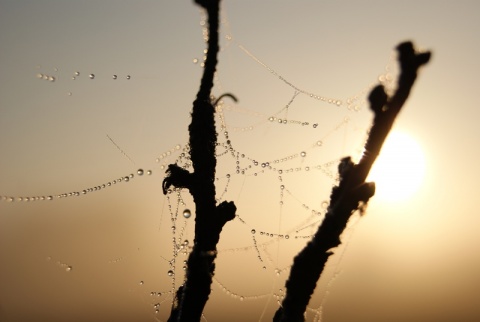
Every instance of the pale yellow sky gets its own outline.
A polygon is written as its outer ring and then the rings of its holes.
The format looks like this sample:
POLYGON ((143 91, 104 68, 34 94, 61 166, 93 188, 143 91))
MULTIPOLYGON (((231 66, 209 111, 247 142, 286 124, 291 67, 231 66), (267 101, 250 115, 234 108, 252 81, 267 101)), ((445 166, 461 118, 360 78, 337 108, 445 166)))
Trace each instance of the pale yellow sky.
MULTIPOLYGON (((225 124, 243 173, 236 174, 236 158, 227 153, 219 158, 217 192, 220 199, 236 201, 239 217, 225 227, 219 247, 216 278, 204 315, 207 321, 224 321, 225 317, 241 317, 242 321, 270 321, 278 305, 276 295, 281 296, 291 260, 317 226, 329 195, 337 160, 345 155, 359 155, 371 115, 365 105, 355 112, 347 99, 361 102, 369 88, 387 68, 395 75, 394 46, 407 39, 434 53, 431 63, 424 68, 394 128, 410 135, 424 151, 425 179, 410 200, 398 202, 373 197, 364 217, 356 217, 344 235, 345 244, 332 259, 311 303, 312 310, 322 307, 322 321, 475 321, 480 319, 480 309, 477 304, 480 265, 476 190, 480 178, 474 164, 478 158, 479 116, 476 99, 479 62, 480 5, 473 1, 232 1, 223 2, 222 44, 215 95, 230 91, 238 97, 240 103, 224 102, 225 124), (343 102, 338 106, 310 98, 310 93, 343 102), (280 76, 302 91, 298 95, 280 76)), ((189 112, 199 84, 203 51, 201 12, 189 1, 0 1, 0 229, 0 321, 167 321, 173 284, 181 285, 184 254, 173 257, 172 237, 193 242, 193 218, 183 219, 183 208, 194 209, 190 196, 182 192, 185 205, 178 206, 176 195, 166 198, 161 193, 162 165, 177 161, 187 140, 189 112), (36 196, 54 200, 23 201, 36 196), (134 177, 127 182, 118 180, 132 173, 134 177), (174 266, 174 279, 166 273, 174 266), (142 176, 135 174, 138 168, 145 169, 142 176)), ((307 312, 307 320, 312 322, 315 313, 307 312)))

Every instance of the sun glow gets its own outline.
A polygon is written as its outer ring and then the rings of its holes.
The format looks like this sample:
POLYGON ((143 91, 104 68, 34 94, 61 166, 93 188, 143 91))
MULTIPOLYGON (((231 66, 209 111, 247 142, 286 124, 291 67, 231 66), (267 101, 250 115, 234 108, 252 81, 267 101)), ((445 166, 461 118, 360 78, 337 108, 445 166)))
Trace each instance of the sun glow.
POLYGON ((402 132, 394 131, 389 134, 386 140, 379 156, 374 164, 367 180, 376 182, 376 192, 374 197, 380 200, 389 202, 404 201, 413 196, 418 190, 422 184, 425 172, 425 160, 423 152, 419 144, 410 136, 402 132))

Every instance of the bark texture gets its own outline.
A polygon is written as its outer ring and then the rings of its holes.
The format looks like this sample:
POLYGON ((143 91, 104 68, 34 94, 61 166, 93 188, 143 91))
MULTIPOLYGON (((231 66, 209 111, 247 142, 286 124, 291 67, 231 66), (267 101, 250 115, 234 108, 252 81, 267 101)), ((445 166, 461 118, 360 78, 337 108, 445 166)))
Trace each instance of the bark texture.
MULTIPOLYGON (((169 165, 163 184, 164 194, 172 186, 176 188, 187 188, 193 197, 195 205, 195 230, 194 245, 187 262, 186 284, 179 287, 169 321, 183 321, 187 322, 200 321, 204 307, 210 295, 212 279, 215 267, 216 248, 223 226, 235 217, 236 208, 233 202, 222 202, 217 206, 215 196, 216 192, 214 182, 215 178, 216 162, 215 150, 217 142, 217 136, 215 124, 215 105, 218 100, 214 100, 211 94, 219 49, 218 38, 219 0, 196 0, 195 2, 207 11, 209 32, 208 39, 208 50, 199 91, 193 105, 189 130, 189 138, 190 156, 193 167, 192 173, 174 164, 169 165)), ((225 94, 234 99, 231 94, 225 94)))

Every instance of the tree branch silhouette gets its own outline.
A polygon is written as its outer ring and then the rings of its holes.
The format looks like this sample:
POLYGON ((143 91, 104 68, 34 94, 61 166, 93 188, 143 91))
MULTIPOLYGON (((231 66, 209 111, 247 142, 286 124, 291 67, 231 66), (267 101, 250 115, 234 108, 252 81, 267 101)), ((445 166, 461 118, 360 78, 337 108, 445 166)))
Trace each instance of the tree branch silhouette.
MULTIPOLYGON (((211 94, 219 49, 218 40, 219 0, 194 0, 207 11, 209 32, 208 39, 208 50, 200 87, 193 105, 189 130, 189 144, 193 173, 175 164, 169 165, 163 184, 163 192, 167 193, 172 186, 178 189, 188 189, 193 197, 195 205, 195 236, 193 248, 188 258, 185 284, 178 288, 169 321, 200 321, 204 307, 209 298, 215 266, 216 248, 223 226, 235 217, 236 208, 233 202, 223 202, 216 206, 214 181, 217 162, 215 152, 217 137, 215 122, 215 106, 224 95, 236 100, 231 94, 225 94, 215 101, 211 94)), ((313 238, 295 258, 286 287, 286 296, 273 318, 274 322, 291 322, 304 321, 304 315, 311 296, 328 259, 333 253, 332 249, 341 243, 340 237, 350 217, 355 211, 363 209, 375 192, 375 184, 365 181, 397 116, 409 95, 420 67, 428 62, 431 56, 430 52, 416 54, 412 42, 406 42, 397 46, 401 70, 396 91, 391 97, 387 95, 382 85, 376 86, 369 95, 370 106, 375 115, 365 147, 365 152, 357 165, 348 157, 343 158, 338 167, 340 179, 339 185, 333 188, 330 197, 330 205, 324 220, 313 238)))
POLYGON ((215 181, 216 161, 215 151, 217 140, 217 135, 214 116, 215 106, 224 95, 236 100, 232 94, 225 94, 215 101, 211 94, 219 49, 218 38, 219 0, 196 0, 195 2, 207 11, 209 32, 208 39, 208 50, 200 86, 192 110, 192 118, 189 128, 189 138, 190 156, 193 167, 193 174, 175 164, 169 165, 166 177, 163 182, 163 192, 167 194, 169 187, 188 188, 195 202, 195 234, 193 248, 188 259, 185 285, 180 286, 168 321, 200 321, 204 307, 210 295, 212 279, 215 267, 216 248, 223 226, 229 221, 235 218, 236 207, 233 202, 223 202, 216 206, 214 179, 215 181))
POLYGON ((397 116, 408 97, 416 79, 419 68, 428 62, 431 56, 430 52, 416 53, 412 42, 404 42, 397 46, 400 71, 397 88, 394 94, 390 97, 386 94, 383 85, 378 85, 372 90, 369 96, 370 109, 374 112, 374 118, 365 147, 365 151, 358 164, 354 164, 350 157, 343 158, 338 167, 340 178, 339 185, 333 188, 330 198, 330 204, 325 218, 312 239, 295 258, 286 285, 286 296, 274 317, 273 322, 299 322, 305 320, 304 314, 312 294, 328 259, 333 253, 332 248, 336 247, 341 243, 340 237, 350 217, 357 210, 362 208, 375 193, 375 183, 364 182, 374 162, 379 154, 383 144, 397 116))

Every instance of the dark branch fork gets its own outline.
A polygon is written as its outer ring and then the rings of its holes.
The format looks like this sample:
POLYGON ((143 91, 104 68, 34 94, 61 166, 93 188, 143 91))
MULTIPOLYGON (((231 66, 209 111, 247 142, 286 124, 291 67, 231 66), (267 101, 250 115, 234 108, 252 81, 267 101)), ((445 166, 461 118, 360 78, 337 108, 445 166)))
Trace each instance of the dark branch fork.
MULTIPOLYGON (((218 42, 219 0, 194 0, 207 11, 209 28, 208 51, 200 87, 192 108, 192 120, 189 126, 189 135, 190 155, 193 166, 192 173, 174 164, 169 165, 163 184, 164 194, 171 186, 188 189, 193 197, 196 209, 194 246, 188 260, 188 265, 185 285, 179 286, 169 321, 200 321, 204 307, 209 297, 214 271, 214 261, 216 257, 216 248, 223 226, 235 217, 236 206, 231 202, 223 202, 216 206, 214 179, 216 166, 215 148, 217 143, 217 136, 214 117, 215 107, 221 97, 215 101, 211 94, 219 49, 218 42)), ((349 157, 343 158, 339 165, 340 183, 332 191, 330 198, 330 205, 325 218, 314 237, 295 258, 286 287, 286 297, 274 317, 274 322, 285 321, 291 322, 304 321, 304 314, 317 282, 329 257, 332 253, 331 249, 340 244, 340 237, 351 215, 368 202, 375 192, 375 184, 364 182, 397 116, 408 97, 417 75, 418 69, 429 61, 431 53, 416 53, 411 42, 404 42, 397 47, 401 69, 398 81, 398 88, 390 98, 381 85, 374 88, 369 96, 370 106, 374 113, 374 119, 365 148, 365 153, 357 165, 349 157)), ((230 97, 235 100, 231 94, 224 94, 230 97)))
POLYGON ((340 178, 339 186, 333 188, 330 198, 330 205, 324 220, 311 240, 299 254, 295 257, 289 278, 286 283, 286 296, 274 317, 274 322, 297 322, 304 321, 304 314, 317 282, 329 257, 334 253, 330 250, 341 243, 340 237, 351 215, 357 210, 368 202, 375 192, 375 184, 365 182, 369 172, 397 116, 409 95, 417 76, 418 69, 429 61, 431 55, 430 52, 416 53, 411 42, 405 42, 397 46, 401 70, 396 91, 391 97, 386 94, 383 85, 378 85, 372 90, 369 96, 370 107, 374 113, 374 118, 365 147, 365 152, 358 164, 354 164, 350 157, 343 158, 338 167, 340 178))
POLYGON ((195 236, 193 248, 188 258, 185 284, 178 289, 175 301, 169 321, 199 321, 210 294, 212 279, 214 272, 214 261, 216 257, 216 248, 223 226, 235 217, 236 208, 233 202, 223 202, 216 206, 214 179, 216 167, 215 149, 217 142, 217 134, 215 124, 215 106, 223 96, 227 96, 236 100, 231 94, 225 94, 215 101, 212 95, 213 81, 217 63, 217 55, 219 50, 218 39, 219 9, 219 0, 196 0, 195 2, 207 11, 209 28, 208 49, 201 84, 192 108, 192 119, 189 128, 189 136, 190 156, 193 166, 193 172, 191 173, 175 164, 169 165, 163 184, 164 194, 172 186, 179 188, 187 188, 193 197, 195 204, 195 236))

